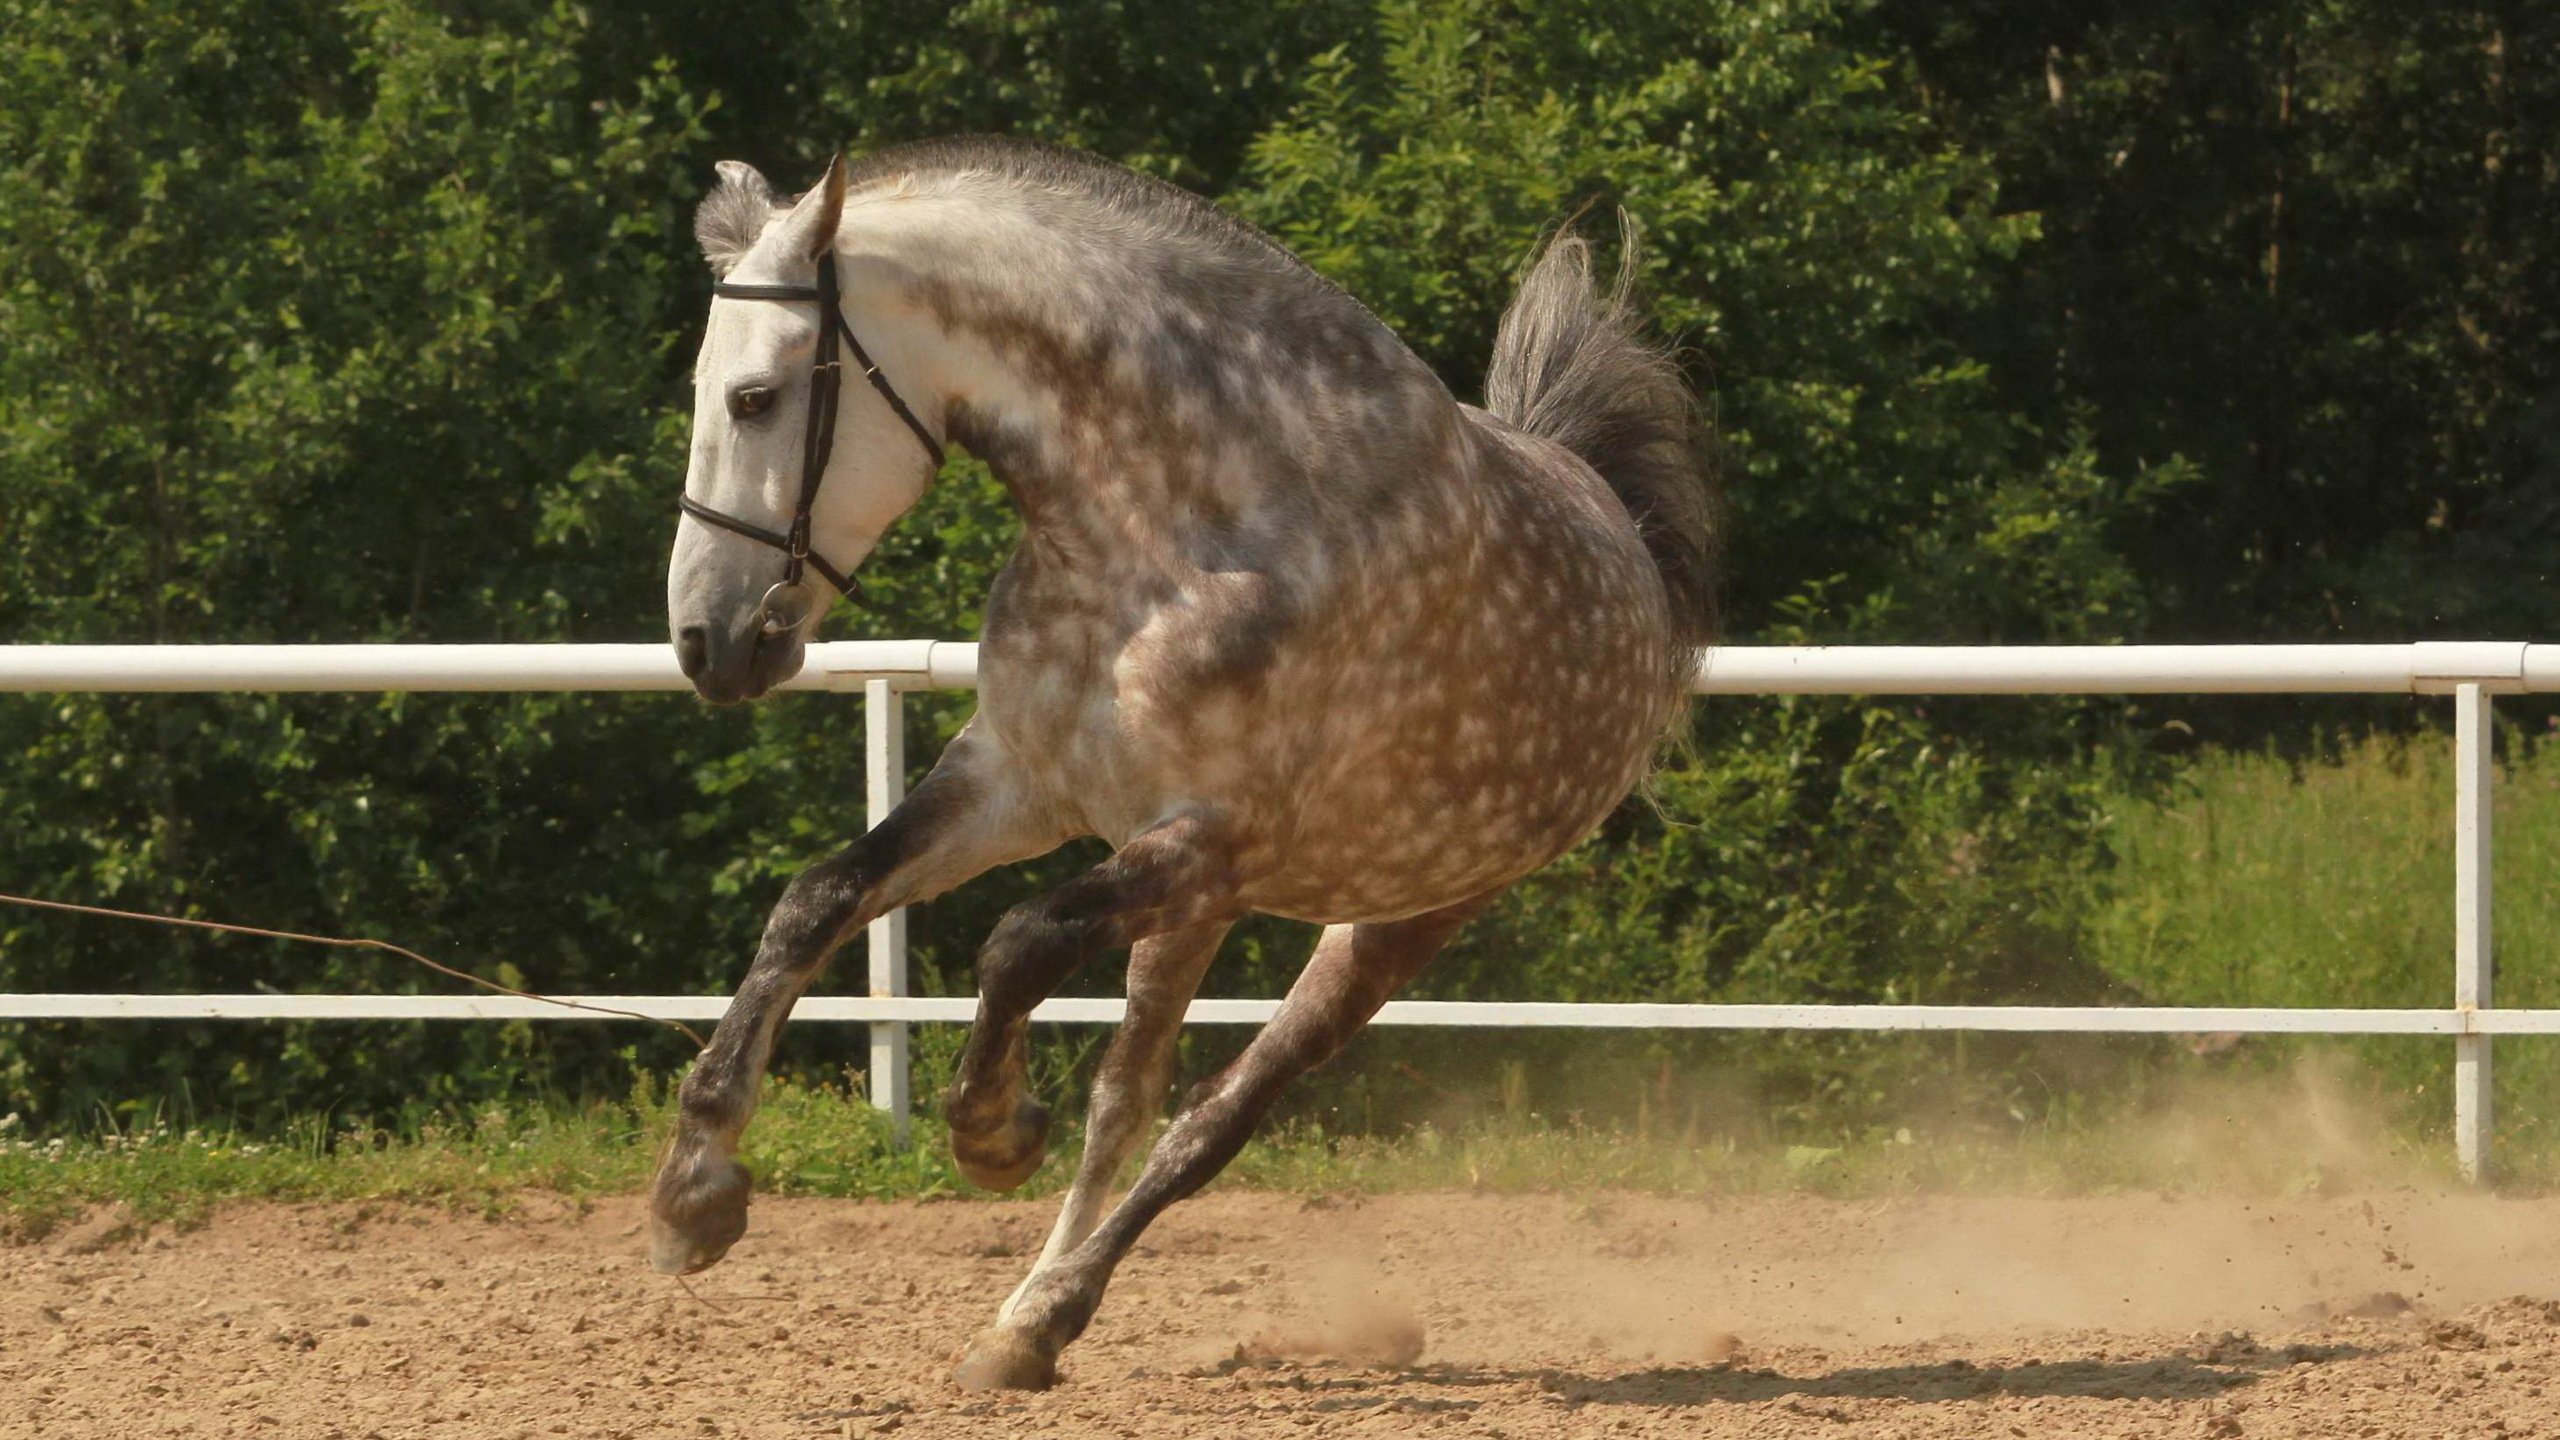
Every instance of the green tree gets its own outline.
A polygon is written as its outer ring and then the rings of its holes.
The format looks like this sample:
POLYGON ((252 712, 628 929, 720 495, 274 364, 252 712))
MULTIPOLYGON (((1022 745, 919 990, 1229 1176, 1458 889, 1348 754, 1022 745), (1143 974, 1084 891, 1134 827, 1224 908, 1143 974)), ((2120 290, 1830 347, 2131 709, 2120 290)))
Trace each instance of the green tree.
MULTIPOLYGON (((664 426, 671 292, 697 284, 684 249, 688 181, 674 162, 701 139, 705 108, 660 68, 599 78, 580 68, 586 14, 537 4, 467 23, 400 0, 331 7, 14 5, 0 53, 0 245, 12 259, 0 311, 0 630, 16 641, 494 640, 627 636, 650 607, 680 433, 664 426)), ((690 765, 740 729, 664 706, 554 699, 62 698, 0 706, 0 874, 56 895, 344 933, 387 932, 577 983, 607 981, 645 943, 703 973, 741 927, 703 915, 696 885, 667 871, 689 830, 718 822, 687 807, 690 765)), ((24 1027, 0 1043, 0 1104, 49 1117, 187 1087, 209 1106, 378 1102, 480 1088, 528 1036, 431 1028, 355 1035, 245 1028, 24 1027)), ((9 984, 40 989, 334 988, 420 983, 367 959, 9 913, 0 915, 9 984)))
POLYGON ((1895 4, 1879 17, 1912 51, 1954 134, 1995 160, 2007 190, 2042 213, 2045 239, 2004 266, 2002 304, 1974 315, 1968 333, 1993 365, 2003 403, 2031 416, 2085 418, 2102 474, 2183 463, 2198 479, 2144 508, 2122 532, 2162 637, 2245 640, 2541 634, 2560 616, 2550 557, 2560 551, 2560 241, 2560 12, 2531 5, 2396 5, 2333 0, 2272 5, 1895 4))

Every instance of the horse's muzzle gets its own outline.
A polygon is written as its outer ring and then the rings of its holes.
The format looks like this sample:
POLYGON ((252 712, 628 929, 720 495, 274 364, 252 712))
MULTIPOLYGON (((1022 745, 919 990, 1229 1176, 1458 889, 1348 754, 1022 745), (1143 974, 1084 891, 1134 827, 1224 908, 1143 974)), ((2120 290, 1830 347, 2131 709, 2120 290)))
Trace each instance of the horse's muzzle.
POLYGON ((701 697, 714 704, 733 704, 756 699, 797 674, 805 661, 805 644, 796 631, 772 636, 754 627, 741 633, 725 635, 714 632, 711 627, 697 624, 682 627, 674 640, 679 667, 701 697))

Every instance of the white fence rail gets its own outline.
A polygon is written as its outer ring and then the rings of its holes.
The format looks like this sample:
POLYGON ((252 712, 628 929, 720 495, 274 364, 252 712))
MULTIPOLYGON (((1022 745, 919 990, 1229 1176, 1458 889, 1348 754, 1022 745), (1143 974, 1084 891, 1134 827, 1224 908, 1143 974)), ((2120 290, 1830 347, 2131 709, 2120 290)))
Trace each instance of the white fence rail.
MULTIPOLYGON (((2453 1002, 2446 1009, 1593 1004, 1400 1001, 1385 1006, 1376 1024, 1432 1026, 2431 1035, 2454 1038, 2457 1157, 2466 1175, 2482 1176, 2489 1153, 2492 1036, 2560 1033, 2560 1010, 2494 1009, 2491 1000, 2492 696, 2560 690, 2560 646, 2502 642, 2425 642, 2413 644, 2066 647, 1723 647, 1702 665, 1695 689, 1723 695, 1860 694, 2402 693, 2451 695, 2455 701, 2455 921, 2453 1002)), ((0 692, 682 691, 689 688, 663 644, 635 645, 0 646, 0 692)), ((613 1015, 497 996, 0 994, 0 1020, 131 1019, 613 1019, 613 1015)), ((962 642, 896 641, 813 644, 805 670, 784 689, 864 693, 869 823, 877 824, 902 795, 905 761, 901 692, 975 686, 977 647, 962 642)), ((908 995, 905 914, 875 921, 869 936, 870 995, 803 999, 794 1017, 869 1024, 874 1102, 903 1118, 908 1106, 907 1028, 914 1023, 967 1021, 973 1001, 908 995)), ((560 998, 668 1019, 716 1020, 725 996, 593 996, 560 998)), ((1120 1000, 1053 999, 1034 1014, 1046 1022, 1113 1022, 1123 1014, 1120 1000)), ((1276 1001, 1202 999, 1190 1018, 1207 1023, 1258 1023, 1273 1014, 1276 1001)))

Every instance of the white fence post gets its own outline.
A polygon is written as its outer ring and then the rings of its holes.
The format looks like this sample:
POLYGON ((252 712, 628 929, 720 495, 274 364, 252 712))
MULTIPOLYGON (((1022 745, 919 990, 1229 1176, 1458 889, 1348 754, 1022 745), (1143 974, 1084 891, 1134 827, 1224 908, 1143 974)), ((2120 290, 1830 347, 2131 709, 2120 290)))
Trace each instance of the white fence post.
MULTIPOLYGON (((2468 682, 2456 686, 2455 1008, 2468 1013, 2488 1008, 2492 1002, 2492 874, 2493 788, 2492 700, 2480 683, 2468 682)), ((2492 1113, 2491 1037, 2467 1032, 2457 1037, 2454 1094, 2457 1159, 2463 1177, 2476 1183, 2487 1177, 2492 1113)))
MULTIPOLYGON (((905 751, 902 698, 888 679, 870 679, 864 683, 867 826, 878 827, 904 796, 905 751)), ((870 1024, 870 1050, 866 1085, 872 1104, 889 1115, 895 1137, 901 1144, 906 1140, 909 1122, 909 1026, 903 1020, 882 1020, 870 1024)), ((899 997, 908 994, 908 917, 903 907, 873 920, 868 929, 869 993, 874 997, 899 997)))

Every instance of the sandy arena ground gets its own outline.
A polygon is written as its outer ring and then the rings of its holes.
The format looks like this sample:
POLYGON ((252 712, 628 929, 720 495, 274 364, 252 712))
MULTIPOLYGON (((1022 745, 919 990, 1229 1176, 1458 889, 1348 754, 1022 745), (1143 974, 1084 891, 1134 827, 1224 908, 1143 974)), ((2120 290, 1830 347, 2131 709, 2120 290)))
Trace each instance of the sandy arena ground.
POLYGON ((2410 1195, 2275 1200, 2124 1198, 2054 1200, 1413 1196, 1341 1200, 1227 1192, 1178 1208, 1131 1261, 1057 1390, 1030 1398, 965 1396, 944 1379, 953 1352, 1010 1290, 1048 1218, 1045 1204, 760 1201, 748 1240, 690 1293, 644 1269, 638 1201, 617 1199, 582 1214, 548 1199, 496 1221, 409 1210, 240 1206, 195 1232, 115 1236, 111 1216, 0 1254, 0 1436, 540 1437, 1125 1436, 2560 1436, 2560 1201, 2410 1195))

